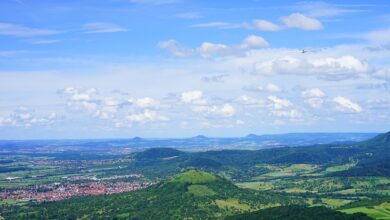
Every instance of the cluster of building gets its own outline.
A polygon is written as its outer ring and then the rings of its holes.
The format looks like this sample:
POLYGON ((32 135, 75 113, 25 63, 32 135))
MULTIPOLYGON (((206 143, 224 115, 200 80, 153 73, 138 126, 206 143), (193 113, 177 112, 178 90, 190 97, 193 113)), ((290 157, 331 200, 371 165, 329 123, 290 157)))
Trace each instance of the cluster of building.
POLYGON ((10 191, 4 191, 0 194, 0 198, 6 199, 10 198, 22 201, 33 201, 37 202, 52 201, 57 201, 77 196, 99 195, 104 194, 110 194, 126 192, 143 189, 153 184, 153 182, 147 182, 135 181, 133 182, 94 182, 74 184, 63 184, 57 183, 49 184, 16 190, 10 191))
POLYGON ((86 165, 103 165, 119 163, 127 163, 131 161, 131 159, 129 158, 119 158, 119 159, 99 160, 51 160, 33 161, 32 163, 33 165, 42 166, 50 166, 69 165, 81 165, 79 164, 86 165))
POLYGON ((107 177, 103 177, 99 178, 95 175, 77 176, 64 177, 64 179, 69 180, 67 181, 72 181, 89 180, 95 181, 110 180, 120 179, 129 178, 140 178, 145 177, 141 174, 130 174, 126 175, 116 175, 107 177))

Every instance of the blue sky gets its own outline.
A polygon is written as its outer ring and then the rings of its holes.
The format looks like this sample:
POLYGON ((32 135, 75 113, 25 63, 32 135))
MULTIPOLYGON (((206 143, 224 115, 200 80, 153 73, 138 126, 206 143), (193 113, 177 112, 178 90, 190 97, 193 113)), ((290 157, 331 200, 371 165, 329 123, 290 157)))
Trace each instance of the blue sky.
POLYGON ((211 136, 241 136, 251 133, 324 132, 380 132, 389 130, 390 118, 390 63, 390 4, 386 1, 267 1, 263 0, 241 1, 140 0, 82 1, 46 1, 6 0, 0 2, 0 139, 90 138, 123 137, 185 137, 200 134, 211 136))

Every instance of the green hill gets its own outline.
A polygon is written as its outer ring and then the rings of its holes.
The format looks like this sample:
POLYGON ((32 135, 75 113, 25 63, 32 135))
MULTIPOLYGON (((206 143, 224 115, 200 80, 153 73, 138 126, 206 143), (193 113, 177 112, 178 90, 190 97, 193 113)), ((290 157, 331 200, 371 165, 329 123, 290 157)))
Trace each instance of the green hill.
POLYGON ((161 177, 163 178, 174 175, 184 169, 193 168, 214 172, 221 172, 228 173, 233 179, 241 181, 249 180, 251 176, 261 175, 266 171, 254 167, 259 164, 313 164, 329 166, 336 166, 350 163, 351 158, 358 161, 356 167, 345 171, 335 172, 328 175, 341 176, 385 176, 390 177, 390 136, 390 132, 388 133, 379 135, 370 140, 358 143, 350 144, 337 144, 319 145, 300 147, 288 147, 250 151, 248 150, 229 150, 198 152, 184 152, 168 148, 151 149, 131 155, 135 160, 130 167, 152 177, 161 177))
POLYGON ((224 216, 276 206, 294 204, 303 204, 302 200, 292 198, 276 194, 239 188, 227 180, 218 176, 198 170, 190 170, 175 176, 168 181, 163 182, 140 191, 110 195, 98 196, 93 196, 74 198, 58 202, 51 202, 21 207, 13 207, 3 211, 3 216, 7 219, 114 219, 183 219, 187 218, 196 219, 223 218, 224 216))

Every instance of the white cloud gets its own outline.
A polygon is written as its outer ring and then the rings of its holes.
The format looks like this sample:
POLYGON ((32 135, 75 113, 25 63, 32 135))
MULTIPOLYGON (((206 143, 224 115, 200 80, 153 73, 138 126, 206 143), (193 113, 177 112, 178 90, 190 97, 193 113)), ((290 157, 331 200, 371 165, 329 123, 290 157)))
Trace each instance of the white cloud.
POLYGON ((236 122, 237 125, 244 125, 245 123, 245 122, 239 119, 237 119, 236 122))
POLYGON ((9 116, 5 117, 0 117, 0 127, 20 127, 29 128, 35 125, 40 125, 47 126, 53 124, 58 119, 57 115, 53 112, 47 115, 41 116, 37 115, 34 110, 24 107, 19 107, 10 114, 9 116))
POLYGON ((320 78, 331 80, 339 80, 356 77, 360 74, 365 73, 372 71, 372 68, 364 61, 359 60, 357 57, 349 56, 333 57, 323 57, 311 58, 301 57, 285 56, 281 58, 274 59, 261 62, 255 64, 255 72, 261 74, 267 75, 280 74, 314 75, 320 78))
POLYGON ((338 96, 333 99, 333 100, 337 105, 337 110, 344 112, 359 113, 363 111, 363 110, 358 104, 353 102, 347 98, 346 97, 338 96))
POLYGON ((232 105, 228 104, 224 104, 220 109, 219 113, 225 117, 230 117, 234 115, 236 111, 235 112, 235 108, 232 105))
POLYGON ((293 109, 289 110, 277 110, 271 111, 275 116, 282 117, 287 117, 292 119, 299 118, 301 117, 301 113, 297 110, 296 109, 293 109))
POLYGON ((93 88, 85 89, 86 90, 81 90, 71 87, 69 87, 59 91, 60 94, 65 94, 70 95, 69 100, 72 101, 76 102, 89 101, 92 99, 92 95, 98 94, 97 93, 97 89, 93 88))
POLYGON ((269 44, 268 43, 265 39, 259 36, 254 35, 250 35, 246 37, 243 42, 240 46, 241 48, 246 49, 259 48, 268 47, 269 44))
POLYGON ((282 90, 278 85, 271 83, 269 83, 264 86, 260 85, 252 85, 244 86, 243 89, 248 91, 255 92, 265 92, 274 93, 281 92, 282 90))
POLYGON ((312 108, 320 108, 324 102, 323 98, 325 95, 325 93, 321 90, 317 88, 312 88, 314 89, 309 89, 302 92, 301 94, 304 99, 305 97, 305 102, 309 104, 312 108))
POLYGON ((236 111, 234 107, 230 104, 225 104, 220 106, 214 105, 197 105, 192 107, 192 111, 198 113, 203 113, 205 116, 210 115, 218 116, 223 117, 231 117, 235 115, 236 111))
POLYGON ((168 118, 164 116, 159 116, 157 113, 157 112, 146 109, 141 113, 137 113, 128 115, 125 118, 131 122, 144 123, 148 122, 163 121, 169 121, 169 118, 168 118))
POLYGON ((47 29, 33 28, 15 24, 5 23, 1 23, 0 21, 0 35, 4 35, 22 37, 44 36, 47 35, 53 35, 61 33, 61 31, 51 29, 47 29))
POLYGON ((140 98, 135 101, 135 104, 140 107, 145 108, 156 107, 160 105, 160 102, 159 101, 149 97, 143 97, 145 98, 140 98))
POLYGON ((185 103, 197 103, 202 102, 203 92, 198 90, 195 90, 191 91, 187 91, 182 93, 181 96, 181 101, 185 103))
POLYGON ((268 96, 268 100, 270 100, 272 105, 274 109, 281 109, 286 108, 292 106, 292 104, 289 100, 276 97, 277 96, 268 96))
POLYGON ((183 47, 175 40, 166 40, 168 41, 163 41, 158 43, 157 47, 161 49, 165 49, 166 50, 171 54, 176 57, 184 57, 192 55, 194 51, 192 49, 183 47))
POLYGON ((221 21, 204 23, 196 24, 189 26, 195 28, 207 28, 228 29, 238 28, 251 29, 257 29, 263 31, 279 31, 294 28, 303 30, 308 31, 320 30, 324 28, 321 22, 317 19, 313 17, 310 17, 300 13, 292 13, 291 15, 285 16, 279 18, 281 24, 276 24, 270 21, 262 19, 256 19, 251 22, 235 23, 225 22, 221 21))
POLYGON ((324 97, 325 95, 325 93, 321 90, 318 88, 312 88, 314 89, 309 89, 302 92, 302 96, 306 98, 317 98, 324 97))
POLYGON ((208 42, 203 42, 199 48, 199 52, 202 57, 209 57, 217 55, 219 56, 223 56, 231 53, 231 50, 232 48, 226 45, 222 44, 216 44, 208 42))
POLYGON ((282 29, 282 27, 271 22, 266 20, 262 20, 261 19, 257 20, 254 20, 253 23, 253 27, 260 30, 265 31, 278 31, 282 29))
POLYGON ((173 40, 169 40, 160 42, 157 46, 162 49, 166 50, 174 56, 179 57, 184 57, 192 55, 196 53, 205 58, 209 58, 215 56, 223 56, 236 55, 244 52, 249 50, 267 47, 269 43, 265 39, 259 36, 254 35, 250 35, 245 38, 241 44, 235 45, 227 45, 218 43, 204 42, 197 48, 187 48, 180 45, 177 41, 173 40))
POLYGON ((83 31, 86 33, 107 33, 122 32, 126 32, 127 30, 127 29, 116 24, 100 22, 96 22, 92 23, 88 23, 83 26, 83 31))
POLYGON ((239 97, 236 100, 238 103, 246 105, 262 105, 263 103, 263 101, 259 99, 254 98, 246 95, 243 95, 239 97))
POLYGON ((320 30, 324 28, 322 24, 318 19, 311 17, 309 17, 303 14, 299 13, 292 13, 291 15, 285 16, 279 18, 282 24, 276 24, 270 21, 262 19, 253 20, 252 23, 247 24, 241 27, 244 27, 250 29, 257 29, 263 31, 279 31, 287 29, 291 29, 294 28, 303 30, 308 31, 320 30))
POLYGON ((274 84, 270 83, 269 83, 265 86, 264 90, 268 92, 281 92, 281 88, 278 86, 274 84))
POLYGON ((323 29, 323 27, 322 23, 318 20, 317 19, 308 17, 300 13, 294 13, 287 16, 279 18, 284 24, 286 28, 295 28, 310 31, 315 30, 319 30, 323 29))

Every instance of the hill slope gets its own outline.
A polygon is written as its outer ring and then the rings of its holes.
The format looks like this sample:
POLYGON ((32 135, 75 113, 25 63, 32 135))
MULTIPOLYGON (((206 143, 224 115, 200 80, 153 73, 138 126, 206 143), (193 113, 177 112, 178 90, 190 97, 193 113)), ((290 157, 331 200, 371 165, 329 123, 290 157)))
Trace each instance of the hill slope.
POLYGON ((113 195, 97 196, 74 198, 58 202, 54 202, 31 205, 30 207, 14 207, 7 210, 2 210, 3 216, 7 219, 79 219, 110 219, 114 218, 121 219, 182 219, 190 217, 194 219, 207 219, 211 217, 220 217, 240 213, 246 211, 253 211, 262 208, 271 207, 280 205, 299 204, 304 203, 300 200, 275 194, 255 191, 239 188, 225 179, 218 176, 197 170, 190 170, 175 176, 170 180, 153 186, 145 190, 134 192, 113 195))
POLYGON ((229 150, 198 152, 183 152, 167 148, 158 149, 158 154, 173 156, 168 158, 155 157, 156 149, 151 149, 131 155, 136 159, 134 163, 129 165, 134 169, 138 169, 147 175, 153 176, 164 177, 172 175, 179 172, 183 169, 194 168, 215 172, 223 171, 229 173, 233 179, 242 181, 251 176, 260 175, 265 171, 254 167, 259 164, 313 164, 334 166, 349 163, 351 159, 358 160, 356 167, 346 171, 332 173, 332 175, 351 176, 385 176, 390 177, 390 133, 386 133, 369 140, 363 142, 352 144, 340 144, 318 145, 303 147, 288 147, 272 149, 267 149, 251 151, 247 150, 229 150))

